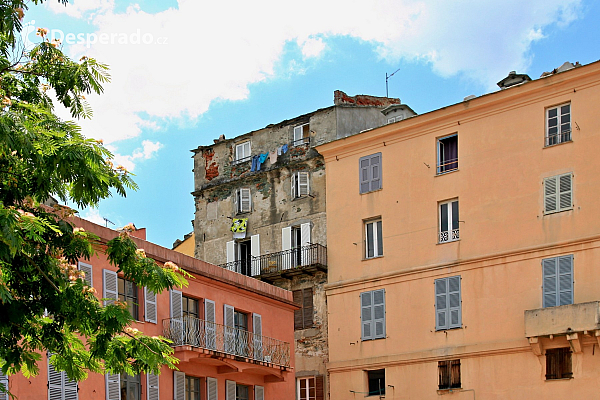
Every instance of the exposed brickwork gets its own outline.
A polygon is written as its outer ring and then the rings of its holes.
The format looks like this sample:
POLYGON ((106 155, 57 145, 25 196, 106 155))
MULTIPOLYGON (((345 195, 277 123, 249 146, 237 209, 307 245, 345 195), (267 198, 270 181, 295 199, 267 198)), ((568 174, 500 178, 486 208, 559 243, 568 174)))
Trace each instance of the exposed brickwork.
POLYGON ((343 104, 365 106, 370 106, 385 107, 394 104, 400 104, 400 99, 398 98, 376 97, 378 96, 363 95, 349 96, 342 91, 336 90, 334 93, 334 104, 339 105, 343 104))
POLYGON ((213 149, 208 149, 202 153, 205 160, 205 180, 210 181, 219 176, 218 166, 217 162, 213 159, 215 154, 213 149))

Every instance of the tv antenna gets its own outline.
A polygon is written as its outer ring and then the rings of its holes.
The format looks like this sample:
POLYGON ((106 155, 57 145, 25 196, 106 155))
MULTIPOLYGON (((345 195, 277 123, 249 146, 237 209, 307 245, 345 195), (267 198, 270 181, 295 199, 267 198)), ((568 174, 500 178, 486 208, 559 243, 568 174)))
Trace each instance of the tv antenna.
POLYGON ((102 217, 102 218, 105 222, 105 226, 108 227, 108 223, 112 223, 110 224, 115 225, 115 223, 111 221, 107 218, 106 217, 102 217))
POLYGON ((386 71, 386 97, 389 97, 388 90, 388 82, 389 78, 390 78, 396 73, 400 70, 400 68, 398 69, 391 74, 389 76, 386 71))

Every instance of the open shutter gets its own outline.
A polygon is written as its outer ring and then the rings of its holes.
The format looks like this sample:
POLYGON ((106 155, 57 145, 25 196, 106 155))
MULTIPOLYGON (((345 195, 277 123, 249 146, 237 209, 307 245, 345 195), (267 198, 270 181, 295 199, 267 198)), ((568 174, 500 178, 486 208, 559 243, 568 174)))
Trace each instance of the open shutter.
POLYGON ((298 182, 298 195, 299 197, 306 196, 309 194, 309 173, 307 172, 298 172, 297 176, 298 182))
POLYGON ((313 326, 313 292, 312 288, 307 288, 302 290, 302 298, 303 296, 302 303, 303 319, 302 323, 304 329, 309 328, 313 326))
POLYGON ((180 345, 184 344, 184 336, 185 338, 182 314, 182 292, 175 290, 170 290, 170 313, 171 319, 170 321, 171 337, 174 341, 174 345, 180 345))
POLYGON ((236 400, 236 382, 234 381, 226 380, 226 400, 236 400))
POLYGON ((207 400, 218 400, 218 382, 216 378, 207 377, 206 379, 207 393, 207 400))
POLYGON ((373 338, 376 339, 381 338, 385 338, 385 293, 384 289, 383 289, 373 291, 373 321, 374 331, 373 338))
POLYGON ((252 269, 251 273, 253 277, 254 276, 260 275, 260 235, 256 234, 251 236, 251 247, 252 265, 252 269))
POLYGON ((297 173, 295 173, 291 175, 291 198, 293 199, 297 197, 296 192, 297 194, 298 178, 297 173))
POLYGON ((558 305, 557 298, 557 269, 558 267, 557 258, 551 258, 542 260, 543 278, 543 307, 554 307, 558 305))
POLYGON ((294 330, 304 329, 303 322, 303 307, 302 309, 303 301, 303 290, 294 290, 293 293, 293 302, 297 304, 297 305, 301 307, 300 309, 294 311, 294 330))
POLYGON ((233 199, 233 204, 234 214, 240 213, 240 204, 239 199, 240 195, 239 190, 237 190, 234 192, 233 199))
POLYGON ((370 159, 370 179, 371 177, 370 186, 370 191, 378 190, 381 189, 381 153, 373 155, 370 159))
POLYGON ((373 339, 373 300, 372 298, 373 292, 365 292, 360 294, 361 306, 361 340, 369 340, 373 339))
POLYGON ((291 250, 292 232, 291 227, 283 227, 282 230, 282 235, 281 239, 282 247, 283 254, 282 255, 282 269, 290 269, 292 265, 292 262, 294 254, 287 250, 291 250))
POLYGON ((157 324, 157 307, 156 294, 144 287, 144 299, 145 321, 157 324))
POLYGON ((446 278, 440 279, 435 279, 435 298, 436 320, 436 330, 448 329, 448 301, 447 297, 448 291, 448 282, 446 278))
POLYGON ((568 255, 559 257, 558 258, 558 305, 566 305, 573 304, 573 255, 568 255))
POLYGON ((173 399, 176 400, 185 400, 185 373, 178 371, 174 371, 173 385, 174 387, 174 395, 173 399))
POLYGON ((234 321, 234 307, 226 304, 224 304, 224 349, 226 353, 233 354, 235 350, 235 346, 236 342, 235 338, 234 321))
POLYGON ((312 260, 310 249, 308 247, 311 243, 311 223, 305 223, 300 226, 301 234, 301 265, 306 266, 311 264, 312 260))
POLYGON ((544 179, 544 202, 545 212, 548 213, 558 211, 558 197, 557 193, 558 187, 558 177, 555 176, 544 179))
POLYGON ((448 324, 449 328, 455 328, 461 326, 461 276, 455 276, 447 278, 448 282, 448 297, 449 319, 448 324))
POLYGON ((160 393, 159 386, 159 376, 151 373, 146 374, 147 382, 147 400, 159 400, 160 393))
POLYGON ((240 212, 250 212, 251 210, 251 194, 250 189, 246 188, 241 188, 240 191, 240 212))
POLYGON ((262 329, 262 318, 260 314, 253 313, 253 338, 254 358, 257 360, 263 360, 263 352, 262 329))
POLYGON ((230 263, 235 261, 235 241, 230 241, 226 243, 226 257, 227 263, 230 263))
POLYGON ((62 396, 63 394, 63 381, 61 372, 56 370, 50 361, 51 354, 48 354, 47 360, 48 368, 48 400, 63 400, 62 396))
POLYGON ((204 309, 205 321, 205 333, 206 347, 209 349, 216 349, 216 328, 215 321, 216 323, 215 312, 215 302, 205 298, 204 303, 205 311, 204 309))
POLYGON ((325 400, 324 391, 324 377, 323 375, 319 375, 315 377, 315 400, 325 400))
POLYGON ((8 376, 3 374, 1 370, 0 371, 0 384, 4 386, 4 391, 0 386, 0 400, 9 400, 8 391, 9 387, 9 383, 8 376))
POLYGON ((113 304, 118 298, 118 283, 117 272, 105 269, 103 271, 103 298, 108 299, 104 301, 104 305, 113 304))
POLYGON ((572 176, 569 172, 569 174, 562 175, 558 177, 559 191, 559 196, 558 205, 560 211, 572 208, 572 176))
POLYGON ((108 373, 105 375, 106 389, 106 400, 121 400, 120 391, 120 374, 112 374, 108 373))
POLYGON ((79 270, 84 272, 85 273, 85 277, 84 279, 86 283, 90 286, 93 286, 93 269, 91 264, 84 263, 80 261, 79 263, 78 261, 78 268, 79 270))
POLYGON ((264 400, 264 387, 260 386, 255 386, 254 389, 254 400, 264 400))

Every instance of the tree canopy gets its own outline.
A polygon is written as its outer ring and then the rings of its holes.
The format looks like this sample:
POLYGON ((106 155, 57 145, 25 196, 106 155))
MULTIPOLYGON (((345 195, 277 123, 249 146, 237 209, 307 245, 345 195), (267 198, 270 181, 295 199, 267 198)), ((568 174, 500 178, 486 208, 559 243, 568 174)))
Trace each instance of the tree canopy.
MULTIPOLYGON (((174 366, 176 360, 166 339, 146 336, 128 326, 134 321, 125 304, 118 302, 103 306, 76 266, 77 262, 94 256, 98 238, 70 223, 73 210, 64 206, 47 207, 43 203, 52 196, 80 207, 94 206, 114 193, 123 196, 136 186, 125 168, 112 166, 112 155, 100 141, 85 138, 76 122, 63 120, 56 115, 53 106, 57 102, 68 108, 74 118, 92 117, 84 95, 103 92, 102 85, 109 81, 108 67, 87 56, 75 62, 62 52, 60 42, 48 39, 46 29, 37 29, 42 42, 30 50, 23 49, 18 40, 27 3, 22 0, 0 1, 0 366, 4 374, 36 375, 43 352, 54 353, 52 361, 56 369, 65 371, 70 379, 85 380, 88 371, 136 374, 142 372, 158 372, 161 365, 174 366)), ((156 293, 174 287, 187 285, 185 272, 177 268, 161 266, 141 252, 126 232, 110 241, 106 253, 109 260, 128 279, 156 293)), ((34 5, 43 0, 33 0, 34 5)))

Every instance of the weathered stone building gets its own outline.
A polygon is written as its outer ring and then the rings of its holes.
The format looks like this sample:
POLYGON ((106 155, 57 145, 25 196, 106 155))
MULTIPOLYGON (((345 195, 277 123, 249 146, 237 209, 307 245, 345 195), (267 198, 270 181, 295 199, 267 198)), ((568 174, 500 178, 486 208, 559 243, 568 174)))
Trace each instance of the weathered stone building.
MULTIPOLYGON (((388 118, 381 112, 384 108, 400 103, 399 99, 359 95, 351 97, 337 90, 334 94, 334 105, 244 134, 232 139, 218 138, 211 146, 201 146, 194 150, 195 206, 195 257, 256 278, 293 291, 295 301, 303 307, 295 313, 295 340, 297 389, 299 399, 315 398, 324 399, 328 390, 326 363, 328 359, 327 328, 327 306, 323 287, 327 280, 325 173, 323 158, 313 147, 388 123, 388 118)), ((407 107, 395 113, 410 116, 415 114, 407 107)))

